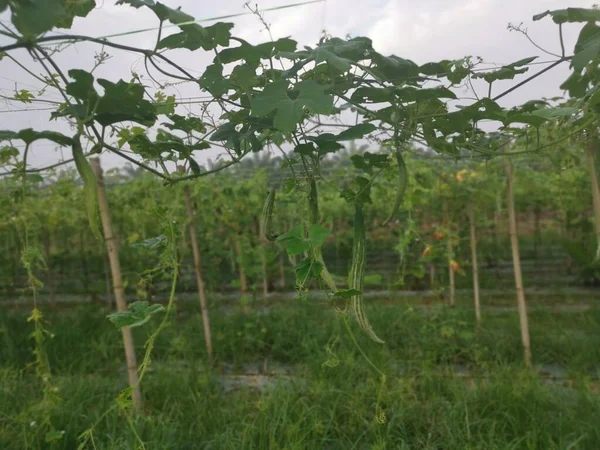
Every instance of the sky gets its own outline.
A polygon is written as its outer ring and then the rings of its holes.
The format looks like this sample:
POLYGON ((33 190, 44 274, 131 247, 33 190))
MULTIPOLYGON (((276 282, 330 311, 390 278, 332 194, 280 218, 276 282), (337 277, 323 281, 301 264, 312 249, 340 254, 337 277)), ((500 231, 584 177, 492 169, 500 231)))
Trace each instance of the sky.
MULTIPOLYGON (((557 59, 535 47, 523 34, 506 29, 509 23, 523 26, 538 46, 551 53, 560 53, 558 28, 549 18, 533 23, 532 16, 543 11, 571 7, 591 7, 594 1, 550 0, 390 0, 326 0, 305 5, 263 12, 273 38, 290 37, 300 42, 298 47, 316 44, 324 31, 333 36, 366 36, 372 39, 375 50, 387 55, 392 54, 412 60, 418 64, 445 59, 456 59, 469 55, 478 56, 488 63, 507 64, 529 56, 539 56, 538 61, 551 61, 557 59)), ((136 9, 108 0, 96 0, 98 6, 85 18, 76 18, 71 33, 100 37, 158 26, 157 17, 147 8, 136 9)), ((33 128, 37 130, 51 129, 73 134, 64 123, 49 120, 51 110, 40 110, 53 105, 41 103, 8 103, 0 98, 0 129, 33 128)), ((569 64, 563 64, 498 102, 507 107, 518 105, 532 99, 562 95, 559 86, 569 75, 569 64)), ((217 2, 203 2, 196 0, 163 0, 167 6, 178 8, 200 20, 247 12, 243 0, 221 0, 217 2)), ((36 94, 42 88, 41 83, 7 58, 0 60, 0 95, 12 96, 16 90, 27 89, 36 94)), ((144 67, 138 55, 107 48, 111 59, 95 71, 95 77, 130 80, 132 71, 143 73, 144 67)), ((91 69, 94 63, 94 54, 100 50, 96 44, 81 43, 71 46, 55 56, 60 67, 91 69)), ((221 20, 235 23, 233 34, 254 43, 267 42, 269 36, 263 24, 253 14, 221 20)), ((53 144, 43 141, 32 147, 29 159, 33 167, 41 167, 70 157, 70 149, 57 150, 53 144)), ((175 50, 175 59, 192 73, 200 76, 213 57, 212 53, 175 50)), ((156 30, 109 39, 115 42, 143 48, 153 48, 156 38, 156 30)), ((193 101, 207 95, 189 82, 170 87, 167 92, 183 100, 193 101)), ((581 25, 565 25, 563 36, 567 53, 571 53, 581 25)), ((10 54, 35 73, 41 74, 42 70, 25 51, 19 50, 10 54)), ((251 4, 262 10, 298 3, 303 0, 263 0, 251 4)), ((125 161, 114 155, 103 155, 102 162, 105 168, 122 166, 125 161)), ((47 89, 40 99, 60 102, 61 96, 54 89, 47 89)), ((196 153, 199 163, 222 152, 217 149, 196 153)), ((516 82, 495 83, 494 88, 498 93, 516 82)), ((485 95, 485 85, 476 83, 475 88, 480 95, 485 95)), ((9 23, 10 16, 5 12, 0 18, 3 23, 9 23)), ((10 43, 10 39, 0 36, 0 45, 10 43)), ((189 111, 198 111, 199 105, 188 105, 189 111)), ((541 65, 531 69, 527 76, 545 66, 541 65)), ((207 21, 202 25, 209 25, 216 21, 207 21)), ((151 85, 152 81, 146 77, 144 81, 151 85)), ((176 32, 178 28, 172 28, 167 32, 176 32)))

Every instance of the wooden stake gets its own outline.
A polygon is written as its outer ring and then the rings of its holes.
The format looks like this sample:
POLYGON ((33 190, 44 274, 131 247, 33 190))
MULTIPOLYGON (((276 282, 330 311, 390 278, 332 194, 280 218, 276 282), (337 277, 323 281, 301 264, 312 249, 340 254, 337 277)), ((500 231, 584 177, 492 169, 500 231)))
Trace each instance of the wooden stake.
POLYGON ((472 258, 473 292, 474 290, 474 303, 477 326, 479 328, 481 324, 480 295, 477 250, 477 242, 475 220, 475 212, 474 205, 470 202, 469 207, 470 235, 472 258))
POLYGON ((455 306, 455 276, 454 271, 452 267, 453 253, 453 245, 451 233, 452 229, 449 214, 449 204, 447 198, 444 202, 444 212, 448 230, 447 241, 448 264, 449 278, 449 306, 455 306))
POLYGON ((201 269, 201 259, 196 236, 196 224, 189 191, 189 187, 185 185, 184 192, 185 202, 189 225, 190 245, 191 243, 192 248, 195 272, 201 309, 205 340, 209 359, 212 364, 213 353, 211 329, 204 282, 201 269))
MULTIPOLYGON (((113 233, 108 202, 105 190, 101 165, 99 158, 90 158, 92 168, 96 176, 99 208, 103 227, 104 237, 108 253, 113 282, 113 288, 118 311, 123 312, 127 311, 127 306, 122 279, 117 242, 113 233)), ((135 349, 131 329, 128 327, 121 328, 125 351, 129 385, 133 388, 132 395, 132 399, 134 407, 138 411, 142 409, 142 399, 139 384, 135 349)))
POLYGON ((595 223, 595 230, 597 238, 597 245, 600 249, 600 188, 598 182, 598 175, 595 167, 596 149, 596 139, 591 139, 588 144, 587 151, 587 156, 593 195, 593 204, 595 223))
POLYGON ((519 313, 522 342, 524 353, 525 364, 529 367, 531 366, 531 356, 530 337, 528 323, 528 319, 522 277, 516 219, 514 202, 513 183, 512 165, 510 161, 506 164, 507 193, 509 220, 509 228, 511 243, 515 281, 519 313))

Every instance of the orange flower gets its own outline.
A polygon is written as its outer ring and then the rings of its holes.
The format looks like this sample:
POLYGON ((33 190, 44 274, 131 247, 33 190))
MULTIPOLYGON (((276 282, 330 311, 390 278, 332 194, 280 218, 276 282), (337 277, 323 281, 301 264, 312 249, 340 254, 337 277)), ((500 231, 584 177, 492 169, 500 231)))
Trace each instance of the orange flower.
POLYGON ((434 237, 436 241, 441 241, 444 237, 444 236, 441 232, 437 231, 434 232, 434 237))

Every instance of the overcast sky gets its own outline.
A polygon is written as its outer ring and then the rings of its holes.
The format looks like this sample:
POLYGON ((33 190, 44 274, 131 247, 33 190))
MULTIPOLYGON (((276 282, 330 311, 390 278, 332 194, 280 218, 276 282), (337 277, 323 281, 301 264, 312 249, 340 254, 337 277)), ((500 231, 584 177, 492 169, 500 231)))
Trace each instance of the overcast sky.
MULTIPOLYGON (((394 54, 414 61, 419 64, 431 61, 460 58, 468 55, 479 56, 489 63, 505 64, 530 56, 540 56, 539 61, 556 60, 530 44, 522 34, 508 31, 506 25, 523 23, 536 43, 549 52, 560 53, 557 26, 549 19, 532 23, 531 16, 542 11, 570 7, 590 7, 594 1, 544 0, 375 0, 368 1, 328 0, 322 2, 264 13, 274 39, 290 36, 302 45, 315 45, 325 29, 332 36, 369 36, 373 41, 375 49, 384 54, 394 54)), ((75 20, 72 32, 98 37, 158 26, 157 19, 149 9, 115 5, 113 0, 97 0, 98 7, 86 18, 75 20)), ((26 104, 18 103, 7 104, 0 100, 0 129, 18 129, 30 127, 37 130, 54 129, 69 133, 68 127, 56 122, 49 123, 50 111, 33 110, 49 106, 39 103, 26 104)), ((501 105, 512 106, 533 99, 562 95, 558 85, 568 77, 569 67, 565 64, 540 77, 532 83, 502 99, 501 105)), ((163 0, 169 7, 178 7, 198 19, 246 12, 242 0, 222 0, 215 2, 192 0, 163 0)), ((28 89, 36 93, 42 84, 5 57, 0 63, 0 93, 11 97, 16 89, 28 89)), ((96 77, 105 77, 114 81, 121 77, 128 80, 132 70, 143 73, 143 66, 138 55, 107 49, 113 58, 95 73, 96 77)), ((83 43, 75 45, 60 53, 56 58, 61 67, 91 69, 98 46, 83 43)), ((262 24, 252 15, 222 20, 236 23, 232 33, 255 44, 269 39, 262 24)), ((178 50, 176 59, 187 69, 199 76, 214 56, 209 52, 178 50)), ((59 161, 64 156, 47 142, 41 142, 31 151, 31 164, 38 167, 59 161)), ((138 47, 152 48, 156 39, 156 30, 110 39, 116 42, 138 47)), ((169 92, 180 98, 194 98, 207 95, 189 83, 175 86, 169 92)), ((565 26, 564 35, 567 52, 571 54, 580 26, 565 26)), ((257 7, 264 9, 295 3, 302 0, 261 0, 257 7)), ((34 65, 25 51, 10 53, 37 73, 42 73, 41 67, 34 65)), ((113 156, 103 156, 103 166, 110 167, 121 165, 123 160, 113 156)), ((60 102, 61 96, 49 88, 41 98, 60 102)), ((216 155, 213 150, 197 155, 199 161, 216 155)), ((511 81, 493 86, 499 92, 510 85, 511 81)), ((5 24, 11 19, 5 12, 0 18, 5 24)), ((11 41, 7 38, 0 36, 0 46, 11 41)), ((527 76, 545 66, 541 65, 531 69, 527 76)), ((63 149, 65 158, 70 157, 70 149, 63 149)), ((483 85, 477 87, 484 96, 483 85)))

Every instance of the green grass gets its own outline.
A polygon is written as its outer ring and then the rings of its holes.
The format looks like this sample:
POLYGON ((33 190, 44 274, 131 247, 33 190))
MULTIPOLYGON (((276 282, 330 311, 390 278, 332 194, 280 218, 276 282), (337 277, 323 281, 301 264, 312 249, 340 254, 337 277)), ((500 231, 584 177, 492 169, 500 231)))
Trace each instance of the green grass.
MULTIPOLYGON (((181 305, 172 323, 158 339, 152 368, 143 382, 146 412, 131 423, 147 449, 582 449, 600 449, 600 397, 593 376, 600 367, 600 310, 558 314, 538 309, 530 314, 534 365, 561 365, 566 371, 566 380, 551 383, 523 367, 517 313, 511 312, 484 316, 484 327, 476 333, 471 310, 465 308, 448 309, 435 306, 423 312, 405 303, 390 305, 380 301, 367 309, 374 327, 387 343, 383 346, 370 342, 354 328, 359 345, 389 379, 379 401, 387 418, 383 424, 375 419, 380 380, 353 344, 331 309, 319 302, 294 302, 287 306, 274 306, 266 312, 245 314, 239 309, 212 312, 212 325, 217 369, 207 369, 200 316, 195 305, 181 305), (251 365, 262 365, 266 358, 268 367, 284 367, 294 378, 269 385, 267 389, 222 389, 223 366, 242 373, 251 365), (324 348, 337 337, 330 356, 324 348), (461 369, 469 369, 469 376, 457 376, 461 369), (334 368, 323 364, 335 361, 334 368)), ((47 327, 55 334, 46 347, 61 402, 40 410, 41 383, 27 366, 33 359, 26 311, 4 310, 0 315, 0 449, 76 449, 78 436, 100 418, 126 383, 120 334, 104 317, 106 312, 89 306, 46 313, 47 327), (44 416, 64 436, 53 443, 45 443, 44 416)), ((115 411, 99 421, 93 437, 97 449, 137 449, 136 437, 126 419, 115 411)), ((145 338, 155 327, 156 321, 134 331, 140 359, 145 338)))

